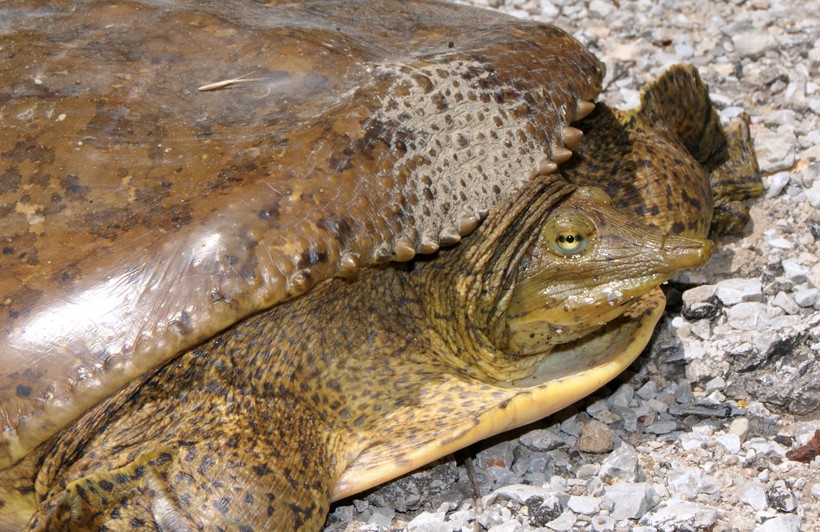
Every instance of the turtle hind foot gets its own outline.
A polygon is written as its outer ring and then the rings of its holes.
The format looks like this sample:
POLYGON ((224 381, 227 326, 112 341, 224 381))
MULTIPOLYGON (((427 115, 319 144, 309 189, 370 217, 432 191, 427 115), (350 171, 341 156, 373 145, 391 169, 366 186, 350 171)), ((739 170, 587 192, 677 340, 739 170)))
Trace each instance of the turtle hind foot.
POLYGON ((26 529, 30 531, 68 530, 125 530, 147 526, 167 530, 197 530, 195 522, 182 510, 173 488, 168 481, 173 460, 168 452, 158 451, 140 457, 129 465, 118 469, 96 473, 70 482, 61 490, 42 503, 30 520, 26 529))
POLYGON ((711 102, 706 84, 702 82, 696 68, 690 65, 674 65, 653 83, 646 85, 643 89, 640 109, 636 112, 650 123, 661 123, 670 131, 675 133, 680 141, 708 173, 712 193, 714 210, 710 230, 712 236, 740 233, 750 218, 746 200, 760 196, 764 189, 749 130, 749 117, 744 113, 725 128, 721 127, 719 117, 711 102))
POLYGON ((706 167, 718 165, 725 156, 725 146, 726 140, 720 125, 720 119, 710 99, 707 85, 703 83, 696 68, 690 65, 673 65, 656 80, 642 87, 641 103, 636 112, 651 124, 661 124, 671 132, 675 133, 688 152, 702 165, 706 167))
POLYGON ((749 129, 750 117, 744 112, 732 122, 724 131, 727 140, 725 161, 710 172, 709 176, 714 202, 714 211, 710 231, 711 236, 739 234, 750 219, 749 211, 746 200, 762 196, 764 188, 749 129))

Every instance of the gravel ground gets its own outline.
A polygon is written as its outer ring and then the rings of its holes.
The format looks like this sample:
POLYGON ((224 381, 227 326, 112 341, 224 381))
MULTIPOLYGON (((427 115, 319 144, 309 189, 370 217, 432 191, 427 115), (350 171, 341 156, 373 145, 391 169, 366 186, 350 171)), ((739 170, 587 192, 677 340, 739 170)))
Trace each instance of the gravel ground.
POLYGON ((662 323, 650 348, 623 376, 587 400, 545 420, 479 444, 419 472, 333 506, 326 530, 505 531, 527 530, 744 531, 820 531, 820 457, 803 463, 787 452, 807 445, 820 427, 820 257, 817 250, 820 237, 820 42, 820 19, 806 3, 795 0, 672 1, 590 0, 474 0, 472 4, 494 7, 514 15, 548 21, 569 30, 608 64, 603 100, 622 109, 636 105, 640 87, 677 62, 697 65, 724 120, 746 111, 752 115, 752 133, 768 193, 752 209, 753 221, 742 236, 720 241, 720 249, 704 269, 681 276, 673 286, 687 289, 662 323), (473 464, 475 483, 471 485, 465 465, 473 464))

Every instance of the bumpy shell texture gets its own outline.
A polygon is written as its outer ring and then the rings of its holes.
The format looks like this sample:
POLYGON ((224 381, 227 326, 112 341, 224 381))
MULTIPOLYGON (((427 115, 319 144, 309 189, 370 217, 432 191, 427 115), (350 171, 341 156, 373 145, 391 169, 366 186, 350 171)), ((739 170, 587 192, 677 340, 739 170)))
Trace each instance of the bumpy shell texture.
POLYGON ((537 170, 562 157, 562 128, 575 118, 579 99, 592 100, 599 92, 603 66, 573 39, 556 29, 440 3, 362 2, 358 12, 331 1, 268 5, 248 2, 23 2, 0 5, 0 344, 0 467, 13 463, 91 406, 126 383, 253 312, 292 298, 331 276, 354 276, 359 268, 431 252, 468 234, 489 209, 514 195, 537 170))

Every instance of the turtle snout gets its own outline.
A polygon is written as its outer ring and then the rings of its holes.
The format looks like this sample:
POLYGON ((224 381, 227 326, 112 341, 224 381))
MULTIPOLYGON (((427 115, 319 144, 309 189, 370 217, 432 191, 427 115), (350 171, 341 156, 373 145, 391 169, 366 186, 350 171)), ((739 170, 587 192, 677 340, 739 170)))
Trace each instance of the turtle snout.
POLYGON ((705 264, 711 256, 714 246, 711 240, 686 237, 669 234, 665 236, 661 246, 661 253, 665 264, 669 271, 676 271, 684 269, 695 268, 699 267, 705 264))

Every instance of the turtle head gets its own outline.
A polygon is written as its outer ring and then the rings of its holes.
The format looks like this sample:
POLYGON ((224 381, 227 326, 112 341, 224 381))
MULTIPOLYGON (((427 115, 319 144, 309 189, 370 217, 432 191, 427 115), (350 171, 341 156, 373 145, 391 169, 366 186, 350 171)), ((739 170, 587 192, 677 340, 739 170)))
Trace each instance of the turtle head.
POLYGON ((711 241, 667 234, 614 207, 609 196, 601 189, 590 187, 574 188, 558 177, 546 176, 504 207, 491 214, 474 235, 428 267, 418 268, 416 284, 426 305, 428 317, 447 347, 438 352, 447 366, 470 378, 497 383, 512 383, 538 375, 539 384, 570 374, 588 375, 591 367, 617 356, 617 371, 606 370, 607 378, 586 387, 586 393, 610 379, 632 361, 646 345, 663 310, 664 296, 657 287, 681 269, 701 267, 712 253, 711 241))
POLYGON ((678 270, 702 266, 711 255, 712 245, 708 240, 680 237, 655 230, 613 208, 609 197, 601 189, 582 186, 555 207, 540 228, 540 233, 518 264, 517 278, 507 311, 507 354, 526 355, 548 354, 555 346, 578 339, 602 327, 634 307, 641 297, 668 279, 678 270))

